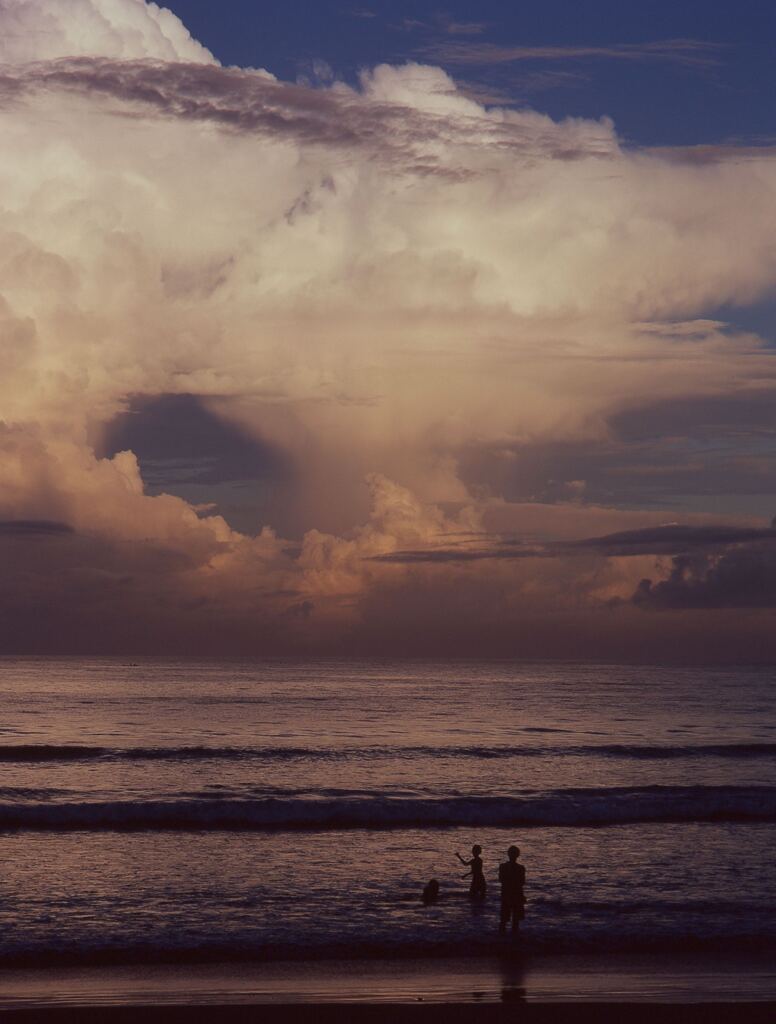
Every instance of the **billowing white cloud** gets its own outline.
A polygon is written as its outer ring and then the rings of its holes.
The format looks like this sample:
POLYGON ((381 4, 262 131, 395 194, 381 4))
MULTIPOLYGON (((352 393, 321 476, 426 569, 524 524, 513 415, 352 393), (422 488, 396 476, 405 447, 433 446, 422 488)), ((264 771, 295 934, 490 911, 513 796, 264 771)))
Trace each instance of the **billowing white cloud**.
POLYGON ((139 0, 27 0, 0 0, 0 62, 20 63, 78 56, 102 56, 117 60, 144 59, 213 63, 214 59, 207 49, 193 39, 178 17, 166 8, 139 0))
MULTIPOLYGON (((338 82, 316 89, 279 82, 266 72, 220 67, 170 12, 141 0, 76 0, 66 8, 55 0, 0 0, 0 284, 0 520, 65 522, 75 533, 46 539, 62 559, 61 593, 109 593, 120 620, 142 606, 188 636, 209 608, 228 644, 248 635, 258 621, 295 638, 372 635, 387 607, 427 585, 448 608, 450 586, 460 587, 457 615, 471 623, 486 612, 509 634, 525 609, 574 613, 627 597, 651 568, 590 553, 587 561, 426 567, 379 563, 372 557, 474 531, 533 530, 538 515, 562 535, 583 536, 592 515, 612 526, 653 525, 660 513, 581 509, 586 485, 576 471, 560 484, 569 501, 543 513, 540 500, 509 506, 494 481, 473 483, 460 461, 480 449, 506 461, 538 442, 607 443, 613 416, 649 401, 710 397, 772 385, 776 366, 761 340, 705 318, 713 306, 752 301, 776 285, 773 212, 776 207, 776 158, 771 154, 699 164, 622 148, 610 121, 553 120, 536 112, 486 109, 461 94, 443 70, 425 66, 379 67, 364 73, 357 89, 338 82), (148 496, 132 452, 100 460, 91 447, 101 428, 136 395, 199 394, 211 411, 282 451, 293 471, 275 486, 263 531, 254 538, 237 533, 220 517, 174 496, 148 496)), ((27 533, 8 585, 33 578, 27 533)))

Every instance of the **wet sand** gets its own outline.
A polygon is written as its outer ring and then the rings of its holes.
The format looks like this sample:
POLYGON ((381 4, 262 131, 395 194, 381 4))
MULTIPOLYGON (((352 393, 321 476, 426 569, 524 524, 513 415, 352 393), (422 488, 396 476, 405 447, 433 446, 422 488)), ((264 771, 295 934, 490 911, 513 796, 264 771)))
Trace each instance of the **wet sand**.
POLYGON ((5 1024, 112 1024, 128 1024, 141 1021, 145 1024, 187 1024, 194 1021, 204 1024, 243 1024, 260 1021, 264 1024, 340 1024, 345 1021, 355 1024, 393 1024, 400 1017, 403 1024, 500 1024, 507 1021, 519 1021, 531 1024, 586 1024, 592 1022, 611 1024, 683 1024, 769 1024, 776 1018, 776 1002, 671 1004, 581 1003, 464 1004, 447 1003, 427 1004, 297 1004, 275 1004, 188 1006, 81 1007, 11 1010, 3 1012, 0 1018, 5 1024))
POLYGON ((514 953, 510 956, 460 959, 333 960, 312 962, 160 964, 0 969, 0 1024, 35 1020, 51 1024, 98 1021, 115 1024, 127 1021, 249 1021, 349 1021, 379 1024, 407 1017, 416 1022, 525 1020, 538 1022, 639 1021, 726 1021, 755 1022, 776 1020, 776 963, 770 955, 659 954, 634 956, 566 956, 527 957, 514 953))

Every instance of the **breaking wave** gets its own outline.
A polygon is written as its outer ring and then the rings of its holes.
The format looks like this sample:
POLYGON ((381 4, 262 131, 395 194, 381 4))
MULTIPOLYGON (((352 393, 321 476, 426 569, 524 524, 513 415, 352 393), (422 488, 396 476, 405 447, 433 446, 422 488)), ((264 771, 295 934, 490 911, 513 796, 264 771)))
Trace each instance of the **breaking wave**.
POLYGON ((137 801, 51 802, 0 802, 0 830, 124 831, 143 830, 238 831, 433 828, 461 826, 499 827, 604 826, 638 823, 725 822, 776 822, 776 788, 767 786, 648 786, 634 787, 565 789, 508 796, 450 796, 438 797, 327 792, 326 796, 287 795, 240 799, 197 798, 137 801))
POLYGON ((776 743, 762 742, 685 745, 616 744, 549 746, 488 746, 484 745, 326 748, 287 746, 224 747, 206 746, 120 748, 74 744, 28 744, 0 746, 0 763, 84 762, 89 761, 205 761, 209 760, 246 761, 321 760, 394 759, 466 757, 477 759, 509 759, 543 757, 595 757, 619 759, 670 760, 693 758, 776 759, 776 743))

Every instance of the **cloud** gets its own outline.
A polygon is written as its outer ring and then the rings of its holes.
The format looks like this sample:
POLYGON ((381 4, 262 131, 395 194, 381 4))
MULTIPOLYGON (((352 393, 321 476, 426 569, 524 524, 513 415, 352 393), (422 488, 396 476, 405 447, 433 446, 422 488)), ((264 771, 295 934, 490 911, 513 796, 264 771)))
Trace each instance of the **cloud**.
POLYGON ((433 547, 419 550, 401 550, 373 556, 376 561, 404 564, 480 561, 487 559, 504 560, 538 558, 555 558, 579 556, 594 551, 608 558, 623 558, 648 555, 684 554, 695 549, 721 549, 734 544, 776 541, 776 529, 737 526, 717 523, 710 525, 670 524, 636 530, 627 530, 602 536, 538 544, 516 539, 472 537, 468 543, 475 546, 466 548, 433 547), (485 548, 476 546, 483 538, 495 545, 485 548))
POLYGON ((444 13, 437 13, 427 20, 407 17, 403 18, 397 27, 405 32, 420 31, 432 33, 440 33, 453 36, 470 36, 482 34, 488 27, 488 22, 473 22, 459 21, 444 13))
POLYGON ((102 428, 98 448, 100 455, 111 457, 122 451, 130 450, 137 456, 144 481, 158 489, 182 483, 215 484, 236 481, 281 478, 291 471, 279 453, 257 439, 247 436, 232 425, 208 411, 206 398, 183 394, 171 394, 151 398, 144 396, 130 401, 128 409, 102 428))
POLYGON ((65 5, 47 0, 0 0, 0 20, 3 30, 0 36, 0 63, 19 63, 98 54, 112 59, 127 60, 148 58, 173 61, 180 60, 214 64, 213 55, 194 39, 179 19, 166 8, 140 0, 71 0, 65 5))
POLYGON ((485 32, 488 27, 488 23, 484 22, 465 22, 450 20, 445 22, 444 29, 448 35, 463 36, 479 35, 485 32))
POLYGON ((661 580, 642 579, 631 600, 636 606, 649 609, 765 609, 776 607, 776 550, 772 543, 759 544, 751 543, 713 554, 707 552, 674 557, 668 577, 661 580))
POLYGON ((267 72, 206 65, 125 60, 118 62, 98 57, 78 57, 0 71, 0 94, 17 103, 23 96, 60 93, 121 104, 107 109, 126 118, 157 117, 212 124, 225 130, 295 145, 364 152, 364 156, 410 174, 435 174, 454 179, 475 175, 482 161, 473 148, 486 144, 524 160, 539 157, 570 159, 613 155, 618 149, 608 123, 556 125, 547 118, 516 113, 488 117, 482 109, 458 92, 452 80, 439 69, 410 64, 400 69, 383 66, 362 73, 360 93, 335 82, 330 90, 279 82, 267 72), (460 166, 439 159, 437 148, 460 147, 460 166))
POLYGON ((705 165, 736 162, 770 160, 776 155, 776 146, 770 141, 763 141, 759 143, 743 144, 718 143, 714 144, 697 144, 692 146, 652 147, 651 151, 664 160, 677 163, 705 165))
POLYGON ((47 520, 0 520, 0 536, 7 537, 28 537, 59 536, 73 533, 72 528, 68 524, 47 520))
POLYGON ((669 554, 689 551, 695 548, 719 547, 757 540, 776 541, 776 530, 772 529, 734 526, 718 524, 702 526, 671 524, 655 528, 635 531, 625 531, 601 537, 587 539, 577 542, 577 546, 595 548, 601 551, 622 556, 633 554, 669 554))
POLYGON ((704 69, 718 65, 721 44, 689 39, 669 39, 642 43, 625 43, 606 46, 555 45, 539 46, 511 46, 485 42, 471 43, 440 42, 428 44, 422 51, 426 58, 437 60, 451 66, 508 64, 529 61, 555 61, 608 60, 642 63, 651 62, 669 63, 690 68, 704 69))
MULTIPOLYGON (((0 643, 6 649, 242 651, 475 650, 478 634, 497 651, 641 651, 657 627, 629 600, 642 579, 669 580, 671 553, 707 552, 709 542, 654 530, 669 518, 686 527, 761 529, 755 517, 704 516, 681 504, 684 485, 708 493, 723 476, 754 488, 768 454, 768 397, 776 386, 774 353, 757 335, 731 329, 707 311, 769 295, 776 282, 771 216, 776 198, 776 159, 703 161, 623 148, 610 120, 552 119, 533 110, 484 109, 439 68, 413 64, 365 70, 356 87, 332 80, 315 88, 278 81, 262 70, 220 67, 163 9, 135 0, 78 2, 30 1, 0 4, 0 114, 5 142, 0 155, 0 522, 66 524, 0 530, 6 556, 0 588, 0 643), (715 422, 729 450, 724 459, 713 454, 715 422)), ((766 537, 717 540, 725 551, 766 537)))

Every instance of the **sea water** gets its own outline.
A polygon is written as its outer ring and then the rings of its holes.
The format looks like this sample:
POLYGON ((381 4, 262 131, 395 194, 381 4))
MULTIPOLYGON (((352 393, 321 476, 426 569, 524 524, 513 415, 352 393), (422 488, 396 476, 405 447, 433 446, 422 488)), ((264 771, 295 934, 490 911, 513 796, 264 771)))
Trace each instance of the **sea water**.
POLYGON ((498 663, 210 662, 0 658, 0 966, 186 961, 269 961, 490 955, 499 942, 497 865, 516 842, 527 871, 527 905, 520 948, 538 958, 562 953, 757 952, 776 950, 776 715, 773 672, 762 668, 690 669, 498 663), (481 844, 489 890, 484 903, 470 903, 456 851, 467 857, 473 843, 481 844), (432 876, 442 884, 439 904, 423 907, 419 892, 432 876))

